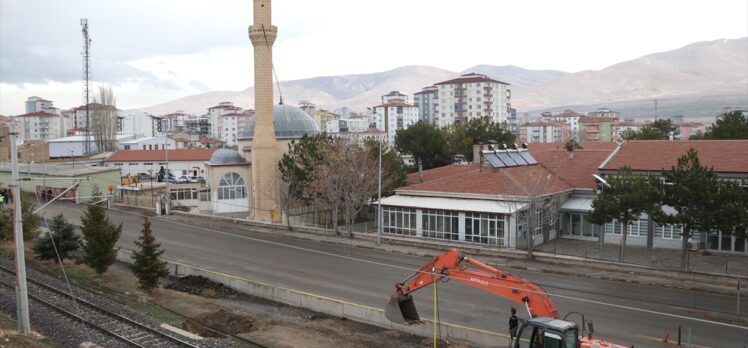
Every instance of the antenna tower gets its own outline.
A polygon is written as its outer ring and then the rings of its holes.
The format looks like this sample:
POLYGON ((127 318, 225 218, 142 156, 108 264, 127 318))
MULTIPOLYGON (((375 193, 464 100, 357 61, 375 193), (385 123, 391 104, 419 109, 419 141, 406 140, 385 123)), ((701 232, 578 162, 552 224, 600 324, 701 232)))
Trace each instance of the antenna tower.
POLYGON ((91 40, 89 37, 88 19, 84 18, 79 22, 81 22, 83 42, 83 49, 82 53, 83 59, 83 67, 82 72, 83 76, 83 90, 84 104, 86 113, 85 124, 85 143, 82 155, 88 155, 91 153, 90 144, 90 112, 89 108, 90 98, 90 84, 91 76, 90 53, 90 48, 91 40))

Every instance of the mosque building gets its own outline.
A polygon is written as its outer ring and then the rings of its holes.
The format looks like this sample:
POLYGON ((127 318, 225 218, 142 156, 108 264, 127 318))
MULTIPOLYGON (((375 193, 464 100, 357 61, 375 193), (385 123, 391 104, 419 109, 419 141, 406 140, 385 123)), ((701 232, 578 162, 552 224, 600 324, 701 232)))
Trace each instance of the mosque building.
MULTIPOLYGON (((206 164, 206 182, 210 189, 209 197, 211 214, 231 216, 239 218, 254 218, 257 214, 254 210, 257 206, 253 201, 251 193, 256 189, 260 195, 264 195, 266 191, 278 189, 280 184, 280 172, 276 169, 278 175, 265 182, 257 183, 258 187, 253 188, 252 171, 252 146, 255 135, 255 117, 249 120, 243 133, 238 138, 239 144, 239 150, 221 149, 217 150, 206 164)), ((311 116, 298 107, 280 104, 273 107, 274 130, 276 142, 276 153, 273 157, 279 159, 288 149, 289 143, 306 135, 315 135, 321 132, 311 116)), ((281 202, 276 202, 277 214, 279 219, 281 202)))

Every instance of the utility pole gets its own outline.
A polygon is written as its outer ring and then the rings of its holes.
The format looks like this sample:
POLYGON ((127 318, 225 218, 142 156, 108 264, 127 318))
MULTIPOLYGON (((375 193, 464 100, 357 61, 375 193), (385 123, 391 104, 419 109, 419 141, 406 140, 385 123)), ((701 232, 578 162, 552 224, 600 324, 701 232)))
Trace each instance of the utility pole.
POLYGON ((91 151, 90 144, 90 111, 89 107, 90 101, 90 81, 91 77, 90 54, 90 49, 91 39, 89 38, 88 23, 87 18, 83 18, 80 22, 81 23, 83 39, 83 75, 84 91, 83 89, 86 116, 85 123, 85 140, 83 156, 90 155, 91 151))
POLYGON ((12 191, 14 207, 14 234, 16 249, 16 269, 17 273, 16 282, 16 300, 18 327, 18 331, 23 334, 30 333, 30 328, 29 311, 27 290, 24 247, 21 205, 21 200, 19 178, 18 160, 16 142, 16 128, 15 124, 11 123, 10 134, 10 140, 12 168, 12 181, 10 185, 12 191))

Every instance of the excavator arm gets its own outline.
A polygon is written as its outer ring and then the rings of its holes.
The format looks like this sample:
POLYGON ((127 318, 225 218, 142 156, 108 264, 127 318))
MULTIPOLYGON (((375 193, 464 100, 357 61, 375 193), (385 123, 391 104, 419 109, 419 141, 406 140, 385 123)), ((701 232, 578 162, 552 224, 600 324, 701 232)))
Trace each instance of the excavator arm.
POLYGON ((452 249, 432 259, 415 273, 396 285, 396 290, 386 307, 385 314, 391 321, 406 324, 421 322, 410 294, 436 281, 452 279, 480 289, 525 306, 531 317, 544 317, 559 318, 558 312, 554 304, 545 291, 539 286, 517 276, 507 273, 465 256, 458 250, 452 249))

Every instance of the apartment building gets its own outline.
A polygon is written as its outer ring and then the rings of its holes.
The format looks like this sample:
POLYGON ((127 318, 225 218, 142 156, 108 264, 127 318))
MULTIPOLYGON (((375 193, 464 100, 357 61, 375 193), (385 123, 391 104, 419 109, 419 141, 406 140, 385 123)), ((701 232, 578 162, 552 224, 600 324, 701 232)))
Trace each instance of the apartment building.
POLYGON ((572 136, 577 136, 579 131, 579 121, 580 117, 585 117, 585 115, 580 113, 575 112, 569 109, 567 109, 562 112, 555 115, 549 112, 545 112, 541 114, 541 120, 546 121, 562 122, 569 125, 572 136))
POLYGON ((437 83, 439 103, 438 114, 438 126, 443 127, 452 124, 464 124, 469 120, 475 118, 488 118, 494 122, 499 123, 508 121, 511 104, 511 91, 510 84, 490 78, 485 75, 470 73, 453 79, 437 83))
POLYGON ((229 124, 233 124, 234 131, 231 133, 236 134, 236 122, 232 122, 231 117, 234 117, 233 121, 237 121, 235 115, 225 119, 223 116, 229 114, 237 114, 241 115, 244 109, 234 106, 232 102, 221 102, 219 105, 208 108, 208 120, 211 127, 210 132, 210 136, 216 138, 220 138, 228 142, 228 139, 222 138, 222 134, 231 134, 224 129, 233 127, 225 127, 222 122, 227 121, 229 124))
POLYGON ((571 136, 571 128, 569 124, 563 122, 551 121, 542 121, 523 124, 519 128, 519 141, 523 143, 565 143, 569 141, 571 136))
POLYGON ((18 125, 19 141, 27 142, 36 140, 47 141, 53 139, 64 137, 65 133, 63 118, 62 116, 44 111, 36 111, 16 116, 15 119, 18 125))
POLYGON ((430 124, 438 124, 437 120, 438 106, 438 87, 434 86, 423 87, 422 91, 414 93, 414 105, 418 107, 419 111, 419 119, 424 122, 430 124))
POLYGON ((390 145, 394 145, 395 136, 397 130, 404 129, 419 121, 419 112, 416 106, 402 102, 391 102, 376 106, 372 108, 375 115, 376 128, 384 132, 387 140, 390 145))

